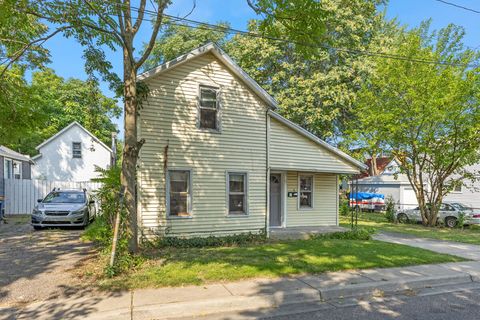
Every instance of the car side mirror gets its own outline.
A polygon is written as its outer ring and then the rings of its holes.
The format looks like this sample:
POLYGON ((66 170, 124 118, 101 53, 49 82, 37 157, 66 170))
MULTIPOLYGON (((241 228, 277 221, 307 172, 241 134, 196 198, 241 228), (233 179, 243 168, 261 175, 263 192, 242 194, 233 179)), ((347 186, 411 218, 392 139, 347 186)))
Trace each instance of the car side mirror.
POLYGON ((37 202, 40 203, 44 200, 42 199, 37 199, 37 202))
POLYGON ((89 199, 89 204, 94 204, 95 202, 95 201, 91 199, 90 201, 89 199))

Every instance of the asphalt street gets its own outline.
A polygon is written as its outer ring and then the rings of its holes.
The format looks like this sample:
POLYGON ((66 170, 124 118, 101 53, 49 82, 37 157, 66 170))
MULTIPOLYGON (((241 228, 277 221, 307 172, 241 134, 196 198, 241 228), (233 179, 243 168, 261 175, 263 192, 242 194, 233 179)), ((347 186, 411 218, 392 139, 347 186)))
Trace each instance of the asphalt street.
POLYGON ((412 296, 392 297, 366 302, 360 301, 357 305, 332 308, 328 308, 316 311, 278 316, 271 317, 272 319, 287 320, 325 319, 372 320, 385 320, 383 319, 410 320, 476 320, 480 319, 480 287, 479 289, 466 291, 424 296, 412 296))

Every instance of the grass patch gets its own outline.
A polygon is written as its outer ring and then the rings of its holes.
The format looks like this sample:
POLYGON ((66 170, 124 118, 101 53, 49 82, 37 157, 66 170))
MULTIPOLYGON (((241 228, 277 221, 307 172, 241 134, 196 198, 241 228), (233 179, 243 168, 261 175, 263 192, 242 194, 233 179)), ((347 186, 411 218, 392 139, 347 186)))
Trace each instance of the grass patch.
MULTIPOLYGON (((358 227, 372 228, 377 231, 394 232, 409 234, 421 237, 443 240, 460 242, 472 244, 480 244, 480 228, 477 226, 469 226, 462 229, 457 228, 453 229, 444 227, 437 227, 433 228, 424 226, 420 224, 397 224, 388 222, 384 214, 378 213, 360 213, 358 217, 358 227)), ((340 217, 342 226, 349 227, 351 219, 348 215, 340 217)))
POLYGON ((214 282, 232 281, 257 277, 274 277, 303 274, 314 274, 331 271, 380 267, 394 267, 421 264, 463 261, 461 258, 440 254, 425 250, 377 241, 344 240, 332 239, 312 239, 279 242, 260 245, 248 245, 233 247, 193 248, 163 248, 144 252, 144 262, 140 265, 126 273, 110 278, 103 277, 96 279, 97 285, 105 289, 128 289, 150 287, 197 285, 214 282))

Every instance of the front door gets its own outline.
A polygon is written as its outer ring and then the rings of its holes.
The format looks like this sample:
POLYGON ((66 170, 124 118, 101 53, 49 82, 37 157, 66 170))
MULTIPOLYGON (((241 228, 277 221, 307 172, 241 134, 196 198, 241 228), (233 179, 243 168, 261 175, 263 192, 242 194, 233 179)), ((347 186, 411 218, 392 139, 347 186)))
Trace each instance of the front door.
POLYGON ((281 215, 282 210, 281 205, 282 201, 281 192, 281 174, 271 174, 270 179, 270 220, 269 222, 271 227, 278 227, 282 226, 282 213, 281 215))

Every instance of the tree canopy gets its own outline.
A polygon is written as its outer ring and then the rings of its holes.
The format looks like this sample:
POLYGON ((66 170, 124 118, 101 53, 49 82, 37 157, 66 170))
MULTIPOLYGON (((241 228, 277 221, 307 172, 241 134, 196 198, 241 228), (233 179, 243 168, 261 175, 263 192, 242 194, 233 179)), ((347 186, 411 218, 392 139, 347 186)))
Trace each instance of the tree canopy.
POLYGON ((479 54, 469 49, 465 49, 462 43, 464 32, 463 28, 451 25, 438 31, 431 31, 427 21, 416 29, 400 32, 393 45, 391 53, 410 58, 405 60, 395 59, 380 59, 376 61, 375 73, 362 87, 356 102, 359 122, 358 131, 358 143, 379 145, 388 150, 399 160, 402 172, 407 175, 416 194, 425 224, 434 225, 439 207, 445 194, 452 190, 454 186, 467 178, 471 178, 471 173, 465 172, 463 168, 480 160, 479 146, 480 142, 480 77, 479 54))
MULTIPOLYGON (((4 136, 1 143, 28 154, 35 154, 35 146, 65 127, 73 121, 77 121, 108 145, 111 143, 111 133, 117 130, 111 119, 121 115, 121 109, 117 104, 116 99, 106 97, 101 91, 97 83, 91 80, 84 81, 72 78, 65 79, 55 74, 53 70, 48 69, 33 73, 31 84, 26 83, 21 76, 18 81, 25 87, 20 90, 26 95, 24 100, 20 100, 23 95, 11 97, 16 100, 16 110, 24 110, 25 115, 18 118, 17 130, 8 137, 4 136), (35 118, 29 131, 21 125, 30 118, 35 118)), ((10 122, 17 119, 14 115, 9 115, 6 119, 10 122)))

